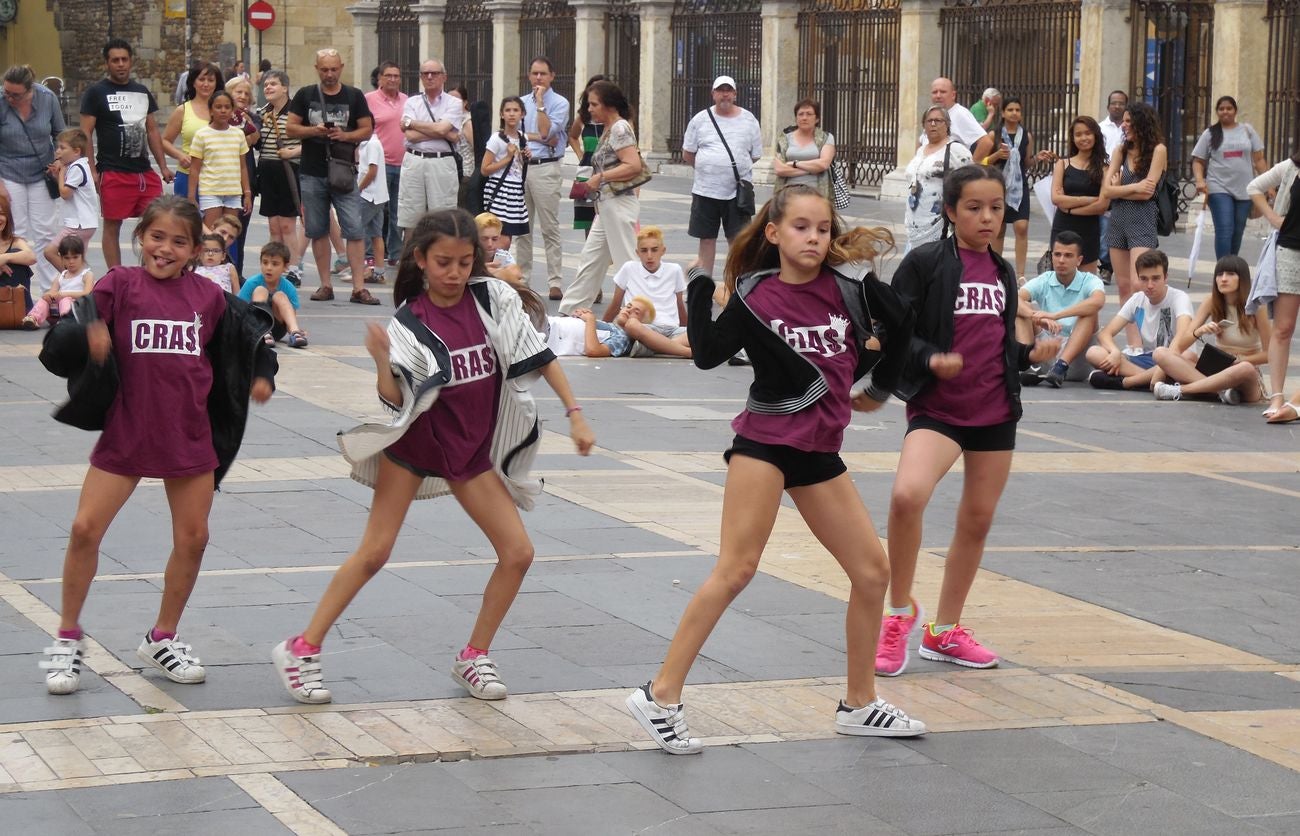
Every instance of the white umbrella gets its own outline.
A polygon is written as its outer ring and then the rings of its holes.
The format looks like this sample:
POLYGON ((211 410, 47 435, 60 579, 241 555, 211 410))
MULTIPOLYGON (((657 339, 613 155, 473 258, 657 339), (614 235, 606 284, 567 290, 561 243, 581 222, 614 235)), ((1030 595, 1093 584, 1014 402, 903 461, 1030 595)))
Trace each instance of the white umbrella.
POLYGON ((1054 175, 1050 174, 1037 180, 1032 188, 1050 227, 1053 222, 1056 208, 1052 201, 1052 194, 1054 175))
POLYGON ((1190 287, 1196 269, 1196 265, 1204 236, 1207 213, 1203 203, 1199 213, 1188 258, 1188 274, 1187 287, 1190 287))

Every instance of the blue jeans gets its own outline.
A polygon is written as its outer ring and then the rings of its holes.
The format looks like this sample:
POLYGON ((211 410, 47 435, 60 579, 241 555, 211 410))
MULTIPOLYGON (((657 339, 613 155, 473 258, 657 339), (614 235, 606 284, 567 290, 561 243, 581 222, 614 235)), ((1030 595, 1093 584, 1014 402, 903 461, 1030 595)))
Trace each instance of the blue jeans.
MULTIPOLYGON (((389 196, 388 202, 384 207, 386 211, 382 218, 386 259, 395 260, 400 256, 402 244, 402 236, 400 228, 396 225, 397 213, 398 189, 400 181, 400 165, 385 164, 386 179, 389 196)), ((365 248, 365 257, 371 260, 374 256, 372 238, 367 234, 365 248)))
POLYGON ((1213 221, 1215 234, 1215 254, 1216 260, 1225 256, 1238 254, 1241 244, 1251 204, 1250 200, 1237 200, 1231 194, 1223 193, 1207 194, 1207 205, 1213 221))

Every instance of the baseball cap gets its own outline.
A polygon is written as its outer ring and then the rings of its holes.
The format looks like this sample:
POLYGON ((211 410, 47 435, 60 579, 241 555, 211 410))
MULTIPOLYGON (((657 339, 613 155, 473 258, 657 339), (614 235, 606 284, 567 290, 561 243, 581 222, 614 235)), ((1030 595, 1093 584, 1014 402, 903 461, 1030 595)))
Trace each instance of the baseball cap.
POLYGON ((730 86, 733 90, 737 89, 737 85, 732 77, 725 75, 716 77, 711 89, 715 90, 723 86, 730 86))

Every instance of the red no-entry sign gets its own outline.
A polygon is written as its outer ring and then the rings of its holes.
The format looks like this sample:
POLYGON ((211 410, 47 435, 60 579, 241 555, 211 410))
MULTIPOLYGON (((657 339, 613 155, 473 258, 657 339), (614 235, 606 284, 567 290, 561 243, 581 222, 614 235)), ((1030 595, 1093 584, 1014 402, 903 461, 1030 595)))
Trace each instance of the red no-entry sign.
POLYGON ((258 0, 248 6, 247 14, 249 25, 260 31, 264 31, 270 28, 275 22, 275 10, 266 0, 258 0))

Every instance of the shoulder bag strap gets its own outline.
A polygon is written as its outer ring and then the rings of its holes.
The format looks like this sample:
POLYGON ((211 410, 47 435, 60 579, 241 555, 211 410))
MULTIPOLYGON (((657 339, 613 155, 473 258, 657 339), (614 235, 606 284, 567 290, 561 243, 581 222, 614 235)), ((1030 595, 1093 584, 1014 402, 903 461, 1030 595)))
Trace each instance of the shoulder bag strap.
MULTIPOLYGON (((484 194, 484 209, 490 212, 490 204, 502 186, 505 178, 509 170, 513 164, 513 162, 502 167, 499 174, 492 176, 485 185, 485 193, 486 191, 486 186, 495 182, 496 185, 490 196, 484 194)), ((499 137, 509 149, 511 143, 506 136, 503 130, 497 132, 499 137)), ((521 145, 525 142, 521 137, 521 145)))
MULTIPOLYGON (((432 111, 427 95, 421 92, 421 97, 425 106, 431 122, 435 123, 438 121, 432 111)), ((448 146, 450 150, 455 151, 454 145, 448 140, 444 138, 443 140, 448 146)))
MULTIPOLYGON (((946 213, 946 207, 943 206, 941 196, 942 229, 941 234, 941 238, 948 238, 950 231, 950 222, 946 213)), ((951 147, 953 142, 951 138, 945 146, 944 160, 942 170, 944 180, 946 176, 950 169, 950 161, 951 147)))
MULTIPOLYGON (((323 90, 318 83, 317 88, 318 99, 321 105, 321 111, 322 125, 326 120, 326 115, 325 102, 323 96, 323 90)), ((327 164, 332 155, 331 146, 331 141, 327 133, 325 140, 327 147, 327 164)))
POLYGON ((735 158, 719 125, 715 117, 710 106, 706 112, 716 131, 729 157, 738 188, 740 187, 741 180, 735 158))

